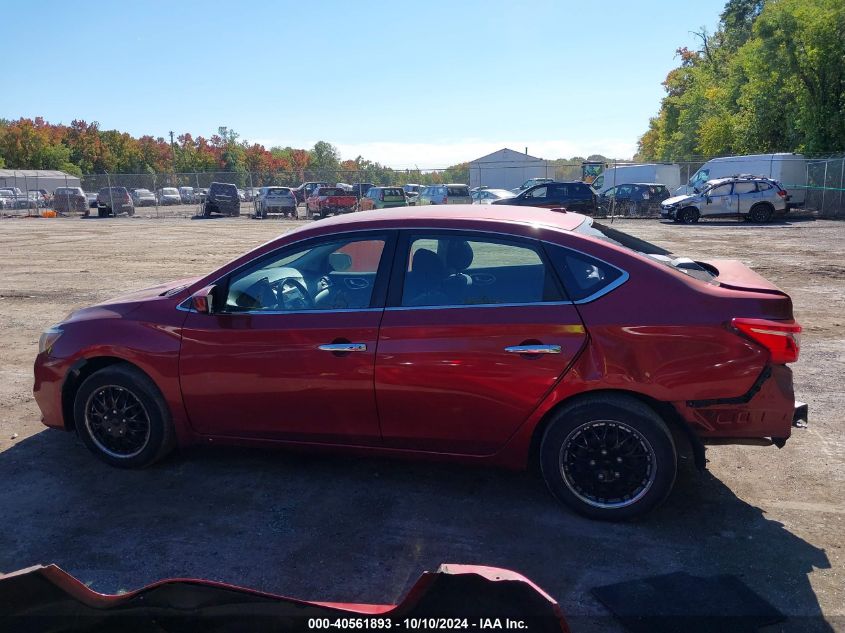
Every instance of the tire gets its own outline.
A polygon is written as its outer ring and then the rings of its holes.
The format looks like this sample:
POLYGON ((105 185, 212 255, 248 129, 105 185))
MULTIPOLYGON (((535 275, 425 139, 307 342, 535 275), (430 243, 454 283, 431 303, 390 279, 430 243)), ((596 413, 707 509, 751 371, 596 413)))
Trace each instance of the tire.
POLYGON ((117 364, 102 369, 89 376, 81 385, 74 399, 74 417, 77 433, 91 452, 101 460, 112 466, 123 468, 141 468, 151 465, 169 452, 174 444, 174 435, 169 410, 157 386, 140 370, 125 364, 117 364), (107 415, 111 406, 113 411, 121 412, 129 418, 111 418, 107 415))
POLYGON ((135 215, 135 211, 134 207, 132 208, 130 208, 127 212, 128 217, 131 217, 135 215))
POLYGON ((649 407, 635 398, 620 394, 599 394, 581 398, 555 412, 543 436, 540 451, 540 465, 544 480, 555 497, 581 515, 594 519, 615 521, 631 519, 643 515, 661 504, 672 490, 677 470, 677 453, 671 433, 662 419, 649 407))
POLYGON ((98 208, 98 217, 105 218, 103 217, 108 217, 111 211, 109 208, 98 208))
POLYGON ((752 222, 759 223, 766 223, 770 221, 773 214, 773 208, 767 204, 760 203, 753 205, 749 212, 748 217, 752 222))
POLYGON ((688 207, 678 212, 678 217, 680 218, 680 222, 684 224, 694 224, 698 222, 700 217, 699 211, 693 207, 688 207))

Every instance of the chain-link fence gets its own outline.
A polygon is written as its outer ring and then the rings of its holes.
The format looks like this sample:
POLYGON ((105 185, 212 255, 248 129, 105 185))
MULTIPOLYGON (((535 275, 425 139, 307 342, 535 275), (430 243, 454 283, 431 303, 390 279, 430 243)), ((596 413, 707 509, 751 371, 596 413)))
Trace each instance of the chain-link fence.
MULTIPOLYGON (((826 218, 845 218, 845 156, 806 159, 799 155, 778 157, 779 165, 775 166, 770 156, 759 160, 721 158, 708 161, 705 157, 670 163, 543 161, 529 168, 513 161, 469 163, 456 168, 370 171, 309 168, 296 171, 272 172, 211 172, 189 173, 105 174, 33 179, 22 172, 12 180, 0 178, 0 216, 38 215, 99 215, 97 193, 111 201, 125 193, 136 216, 159 218, 196 216, 202 214, 206 195, 212 183, 231 183, 238 191, 241 216, 255 214, 255 200, 262 186, 283 186, 294 188, 310 183, 340 187, 360 198, 370 186, 405 186, 410 191, 437 184, 461 183, 490 191, 486 197, 473 192, 479 203, 489 202, 493 196, 517 195, 530 185, 553 179, 560 182, 584 181, 590 184, 598 195, 592 213, 601 216, 658 217, 662 200, 679 192, 690 192, 711 178, 740 174, 765 175, 778 179, 790 193, 792 204, 810 214, 826 218), (509 187, 517 180, 522 184, 509 187)), ((298 217, 307 216, 300 195, 298 217)))

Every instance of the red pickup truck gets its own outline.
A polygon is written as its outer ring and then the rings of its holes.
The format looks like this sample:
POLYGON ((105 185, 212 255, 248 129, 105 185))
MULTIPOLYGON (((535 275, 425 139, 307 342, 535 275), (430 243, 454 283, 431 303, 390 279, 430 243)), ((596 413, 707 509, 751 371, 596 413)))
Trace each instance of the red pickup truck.
POLYGON ((319 187, 310 196, 306 198, 306 204, 307 216, 312 217, 316 216, 323 218, 332 213, 348 213, 355 209, 357 202, 356 196, 347 192, 343 189, 338 187, 319 187))

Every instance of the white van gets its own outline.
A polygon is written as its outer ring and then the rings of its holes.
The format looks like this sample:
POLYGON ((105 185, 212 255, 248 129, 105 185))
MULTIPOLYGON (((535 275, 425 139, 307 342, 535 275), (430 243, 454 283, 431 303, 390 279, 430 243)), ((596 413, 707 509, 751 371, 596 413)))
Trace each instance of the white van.
POLYGON ((787 190, 790 196, 788 206, 790 208, 803 206, 805 201, 807 180, 806 160, 804 155, 792 153, 764 154, 714 158, 705 163, 690 179, 688 184, 677 189, 674 195, 687 195, 695 193, 709 180, 740 175, 762 176, 777 181, 787 190))
POLYGON ((618 165, 607 168, 590 184, 599 195, 617 185, 637 183, 662 184, 672 191, 681 185, 680 166, 676 164, 640 164, 618 165))

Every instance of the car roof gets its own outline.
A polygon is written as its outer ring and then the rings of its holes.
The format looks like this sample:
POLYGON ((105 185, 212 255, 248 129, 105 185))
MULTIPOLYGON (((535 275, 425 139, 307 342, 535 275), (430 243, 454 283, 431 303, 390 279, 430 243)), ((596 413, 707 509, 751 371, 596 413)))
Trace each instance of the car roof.
POLYGON ((395 208, 384 210, 373 210, 335 216, 307 224, 294 232, 309 232, 331 228, 342 230, 365 230, 369 228, 377 228, 385 222, 405 224, 409 227, 423 225, 428 221, 436 221, 440 225, 444 220, 463 225, 467 220, 474 220, 481 223, 500 224, 516 224, 528 226, 541 226, 561 230, 571 231, 583 222, 587 216, 578 213, 554 211, 550 209, 535 207, 508 205, 479 205, 459 204, 457 205, 427 205, 395 208))

